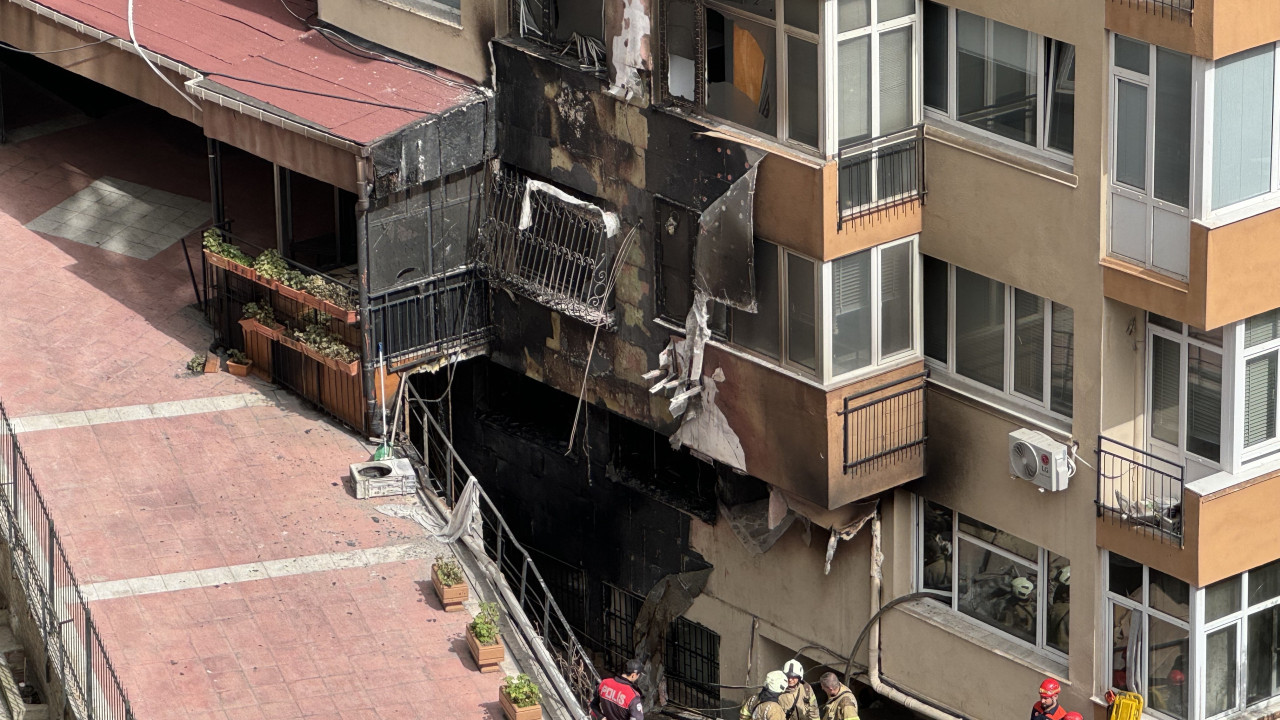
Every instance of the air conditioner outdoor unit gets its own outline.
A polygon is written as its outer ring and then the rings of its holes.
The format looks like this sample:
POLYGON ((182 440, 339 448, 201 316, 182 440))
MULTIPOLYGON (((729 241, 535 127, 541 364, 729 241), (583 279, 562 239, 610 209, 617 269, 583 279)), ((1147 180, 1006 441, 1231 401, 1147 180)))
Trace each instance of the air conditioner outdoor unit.
POLYGON ((1019 429, 1009 434, 1009 456, 1011 473, 1015 476, 1033 483, 1047 491, 1058 491, 1067 489, 1069 478, 1068 446, 1053 439, 1045 433, 1028 429, 1019 429))

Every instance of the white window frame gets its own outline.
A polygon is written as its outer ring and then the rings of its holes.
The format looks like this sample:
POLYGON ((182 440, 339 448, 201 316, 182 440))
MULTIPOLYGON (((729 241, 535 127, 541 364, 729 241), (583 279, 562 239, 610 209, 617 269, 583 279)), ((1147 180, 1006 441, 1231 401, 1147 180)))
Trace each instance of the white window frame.
MULTIPOLYGON (((1014 368, 1015 352, 1013 335, 1016 329, 1015 291, 1021 290, 1008 283, 1004 283, 1004 343, 1003 388, 997 389, 960 374, 956 368, 957 359, 956 346, 956 265, 947 262, 947 362, 943 363, 934 358, 926 356, 926 361, 932 368, 945 373, 949 379, 982 393, 996 394, 1017 404, 1031 408, 1068 423, 1072 422, 1072 417, 1052 411, 1053 302, 1051 298, 1040 296, 1044 310, 1043 400, 1037 400, 1017 392, 1014 388, 1014 368)), ((1057 303, 1073 311, 1073 336, 1074 334, 1074 309, 1064 303, 1057 303)), ((987 277, 994 282, 1003 282, 987 277)), ((1074 374, 1074 361, 1071 368, 1074 374)))
MULTIPOLYGON (((1049 89, 1045 69, 1048 43, 1072 44, 1019 28, 1028 34, 1028 42, 1034 45, 1033 58, 1037 101, 1035 142, 1034 146, 983 129, 961 121, 956 117, 958 60, 956 8, 938 2, 947 10, 947 112, 923 105, 926 118, 946 127, 959 129, 963 132, 975 132, 1021 154, 1025 154, 1040 160, 1045 160, 1072 168, 1074 161, 1073 155, 1047 146, 1047 129, 1053 93, 1049 89)), ((992 41, 994 22, 1001 22, 966 10, 959 10, 984 20, 987 42, 992 41)), ((923 55, 923 47, 918 54, 923 55)))
POLYGON ((1233 326, 1234 340, 1231 346, 1234 356, 1240 358, 1238 363, 1233 363, 1236 369, 1235 376, 1238 380, 1231 388, 1234 404, 1241 411, 1231 416, 1231 423, 1235 437, 1240 438, 1240 446, 1237 451, 1242 466, 1280 451, 1280 397, 1277 401, 1277 409, 1273 416, 1277 423, 1277 436, 1247 448, 1243 445, 1245 437, 1244 428, 1244 418, 1247 410, 1245 400, 1246 369, 1250 360, 1270 354, 1276 354, 1278 367, 1280 370, 1280 337, 1252 347, 1245 348, 1245 320, 1233 326))
POLYGON ((941 503, 916 495, 914 506, 916 526, 913 536, 915 551, 913 558, 913 580, 916 589, 950 597, 949 609, 958 615, 998 633, 1002 638, 1044 655, 1063 665, 1068 664, 1068 656, 1047 643, 1048 619, 1052 598, 1048 595, 1049 581, 1052 573, 1050 551, 1029 541, 1017 538, 1037 548, 1037 560, 1033 561, 961 531, 959 519, 960 512, 941 503), (962 540, 1036 572, 1037 614, 1036 643, 1032 643, 1011 634, 999 627, 962 612, 958 607, 959 595, 955 590, 958 586, 959 556, 962 540), (951 511, 951 591, 924 588, 923 564, 925 501, 951 511))
MULTIPOLYGON (((1203 144, 1205 155, 1200 183, 1193 182, 1198 188, 1202 199, 1198 215, 1211 221, 1218 220, 1230 221, 1239 217, 1267 211, 1280 205, 1280 43, 1264 43, 1273 45, 1273 97, 1271 178, 1269 192, 1217 209, 1213 209, 1213 143, 1216 78, 1217 61, 1204 63, 1204 92, 1200 102, 1204 129, 1203 144)), ((1260 46, 1245 50, 1253 50, 1260 46)))
POLYGON ((1223 326, 1223 341, 1221 346, 1190 336, 1190 327, 1183 323, 1181 334, 1148 321, 1145 357, 1145 397, 1144 406, 1147 448, 1155 455, 1182 464, 1193 462, 1215 470, 1220 470, 1237 468, 1235 461, 1240 455, 1236 447, 1236 438, 1242 437, 1243 415, 1232 411, 1233 407, 1243 407, 1243 387, 1235 380, 1244 376, 1236 370, 1238 353, 1231 350, 1238 341, 1236 324, 1223 326), (1189 452, 1186 448, 1188 425, 1186 417, 1188 397, 1188 361, 1187 344, 1221 354, 1222 362, 1219 451, 1221 457, 1216 461, 1189 452), (1156 335, 1179 345, 1179 439, 1176 447, 1152 436, 1153 396, 1152 388, 1154 340, 1156 335), (1235 399, 1238 395, 1241 399, 1237 405, 1235 399))
POLYGON ((1196 717, 1211 720, 1228 717, 1235 713, 1276 702, 1280 697, 1280 693, 1251 704, 1247 702, 1247 652, 1248 648, 1247 619, 1251 615, 1280 605, 1280 597, 1275 597, 1252 606, 1248 606, 1248 577, 1250 570, 1232 577, 1239 578, 1240 594, 1238 610, 1210 622, 1205 621, 1205 593, 1208 588, 1195 588, 1193 594, 1196 599, 1194 616, 1198 630, 1196 636, 1200 639, 1198 651, 1195 655, 1196 683, 1200 698, 1207 698, 1207 636, 1229 626, 1235 625, 1237 660, 1237 703, 1235 707, 1212 716, 1206 716, 1202 700, 1195 705, 1196 717))
POLYGON ((838 153, 842 147, 856 147, 873 142, 882 136, 880 125, 880 38, 882 34, 912 26, 911 76, 912 80, 912 118, 909 127, 920 123, 922 104, 922 46, 923 38, 921 18, 924 0, 914 0, 915 6, 911 14, 882 23, 878 21, 879 3, 869 0, 870 20, 869 25, 855 30, 840 32, 838 28, 838 2, 824 2, 824 18, 828 51, 822 54, 826 80, 825 95, 831 101, 824 104, 825 146, 829 157, 838 153), (862 36, 870 36, 871 74, 869 80, 871 131, 869 138, 842 145, 839 135, 839 47, 841 43, 862 36))

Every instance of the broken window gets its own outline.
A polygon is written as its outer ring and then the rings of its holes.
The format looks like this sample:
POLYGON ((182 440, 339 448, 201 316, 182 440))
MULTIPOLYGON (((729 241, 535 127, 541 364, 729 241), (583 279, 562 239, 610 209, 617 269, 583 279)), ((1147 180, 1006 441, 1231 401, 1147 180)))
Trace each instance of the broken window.
POLYGON ((513 0, 512 15, 520 20, 517 27, 521 37, 542 42, 553 46, 561 53, 577 57, 582 66, 594 69, 603 69, 604 54, 604 0, 513 0))

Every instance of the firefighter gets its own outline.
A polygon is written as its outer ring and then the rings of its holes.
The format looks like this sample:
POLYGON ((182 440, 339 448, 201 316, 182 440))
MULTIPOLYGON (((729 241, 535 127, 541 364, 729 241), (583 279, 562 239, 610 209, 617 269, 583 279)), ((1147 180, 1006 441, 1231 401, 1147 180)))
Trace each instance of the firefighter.
POLYGON ((819 709, 815 694, 811 686, 803 680, 804 670, 799 660, 791 659, 784 664, 783 671, 787 679, 788 687, 781 699, 782 704, 787 713, 788 720, 819 720, 819 709))
POLYGON ((741 720, 787 720, 786 712, 781 703, 781 696, 787 689, 787 677, 780 671, 771 671, 766 674, 764 686, 758 694, 750 696, 741 708, 739 716, 741 720))
POLYGON ((820 677, 820 685, 829 700, 822 711, 822 720, 858 720, 858 705, 853 693, 848 687, 842 684, 835 673, 827 672, 820 677))
POLYGON ((640 691, 635 685, 643 671, 643 665, 639 660, 633 659, 626 662, 623 673, 601 681, 589 706, 593 719, 612 720, 643 720, 644 716, 640 691))
POLYGON ((1065 720, 1066 712, 1058 703, 1058 697, 1061 690, 1059 682, 1052 678, 1047 678, 1042 683, 1039 690, 1040 701, 1033 705, 1030 720, 1065 720))
POLYGON ((1009 593, 1005 599, 1003 607, 996 619, 1008 631, 1020 637, 1034 641, 1037 621, 1036 610, 1035 584, 1027 578, 1015 577, 1009 581, 1009 593))

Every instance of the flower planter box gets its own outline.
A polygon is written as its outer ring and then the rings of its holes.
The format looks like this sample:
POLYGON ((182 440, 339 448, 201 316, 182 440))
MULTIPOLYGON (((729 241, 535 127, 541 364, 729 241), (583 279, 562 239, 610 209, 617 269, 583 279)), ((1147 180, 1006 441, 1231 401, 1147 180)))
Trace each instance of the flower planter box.
POLYGON ((229 272, 243 277, 254 282, 262 282, 262 279, 252 267, 245 266, 228 260, 226 268, 229 272))
POLYGON ((436 571, 437 565, 433 562, 431 572, 431 579, 436 593, 446 612, 455 612, 464 610, 463 604, 469 596, 469 588, 465 581, 455 585, 447 587, 443 586, 436 571))
POLYGON ((227 360, 227 366, 228 372, 234 376, 243 377, 247 377, 252 361, 248 361, 242 364, 227 360))
POLYGON ((325 301, 309 293, 300 291, 300 297, 296 298, 298 301, 311 308, 321 312, 327 312, 325 309, 325 301))
POLYGON ((282 296, 289 299, 297 302, 304 303, 304 298, 309 297, 305 292, 290 287, 278 282, 274 282, 274 290, 282 296))
POLYGON ((250 332, 259 334, 264 336, 271 340, 278 340, 281 335, 281 326, 270 327, 263 324, 252 318, 242 318, 239 322, 242 328, 246 332, 250 332))
POLYGON ((505 659, 505 650, 500 637, 494 644, 482 646, 476 638, 468 624, 466 632, 467 643, 471 653, 481 673, 490 673, 500 671, 500 663, 505 659))
POLYGON ((208 264, 228 270, 233 263, 228 259, 207 249, 203 251, 208 264))
POLYGON ((300 342, 282 333, 281 333, 277 339, 283 345, 297 352, 306 354, 306 346, 300 342))
POLYGON ((541 720, 542 714, 540 704, 522 708, 518 708, 512 703, 504 692, 499 691, 500 701, 505 717, 509 720, 541 720))
POLYGON ((347 309, 326 300, 322 301, 323 311, 336 318, 344 321, 348 324, 353 324, 357 322, 358 318, 358 311, 354 309, 347 309))

